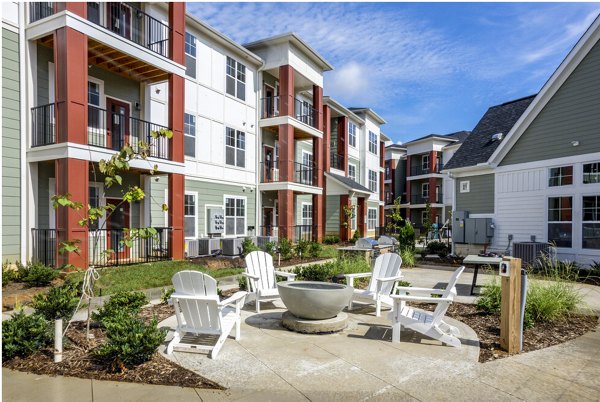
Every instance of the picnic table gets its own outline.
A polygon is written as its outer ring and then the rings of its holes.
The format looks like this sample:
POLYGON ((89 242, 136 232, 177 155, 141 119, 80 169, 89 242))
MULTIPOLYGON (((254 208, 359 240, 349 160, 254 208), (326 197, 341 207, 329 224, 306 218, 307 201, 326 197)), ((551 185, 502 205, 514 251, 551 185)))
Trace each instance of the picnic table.
POLYGON ((471 289, 470 291, 470 295, 474 295, 474 288, 478 285, 476 285, 478 273, 480 266, 485 265, 499 265, 502 261, 502 257, 484 257, 477 255, 468 255, 464 258, 463 263, 465 265, 475 265, 474 271, 471 289))

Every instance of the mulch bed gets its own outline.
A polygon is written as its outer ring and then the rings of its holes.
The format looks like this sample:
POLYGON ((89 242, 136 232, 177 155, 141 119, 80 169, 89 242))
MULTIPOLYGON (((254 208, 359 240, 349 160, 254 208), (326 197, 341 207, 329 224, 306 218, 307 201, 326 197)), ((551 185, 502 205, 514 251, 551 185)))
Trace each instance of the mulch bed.
POLYGON ((39 287, 31 287, 24 283, 20 282, 11 282, 3 286, 2 287, 2 311, 9 311, 13 310, 18 306, 22 306, 31 302, 31 301, 35 295, 45 293, 52 287, 61 285, 64 281, 63 279, 57 277, 49 286, 39 287))
MULTIPOLYGON (((104 331, 100 328, 90 328, 95 338, 88 340, 85 335, 86 331, 85 322, 73 322, 66 333, 62 362, 57 364, 53 363, 53 353, 52 348, 46 348, 26 358, 14 358, 8 361, 3 361, 2 367, 37 374, 70 376, 87 379, 107 380, 198 388, 223 389, 220 385, 174 363, 155 352, 151 360, 120 373, 112 373, 106 364, 95 358, 90 351, 104 340, 104 331)), ((155 317, 160 321, 173 315, 173 307, 168 305, 157 305, 144 308, 140 314, 142 318, 148 321, 155 317)))
MULTIPOLYGON (((447 315, 470 326, 477 334, 480 344, 479 362, 486 362, 509 356, 507 352, 500 349, 500 314, 491 314, 483 311, 471 304, 452 303, 447 311, 447 315)), ((538 323, 534 328, 524 330, 523 352, 528 352, 545 348, 574 339, 590 331, 595 331, 599 323, 597 316, 575 314, 551 323, 538 323)), ((432 311, 436 305, 429 304, 415 303, 415 306, 432 311)))

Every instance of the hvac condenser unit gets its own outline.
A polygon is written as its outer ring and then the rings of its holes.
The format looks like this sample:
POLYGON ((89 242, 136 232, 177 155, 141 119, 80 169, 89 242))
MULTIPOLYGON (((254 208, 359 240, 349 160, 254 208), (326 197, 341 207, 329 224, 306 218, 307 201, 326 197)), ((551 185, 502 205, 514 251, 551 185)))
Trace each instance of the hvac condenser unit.
POLYGON ((227 238, 222 240, 222 245, 223 255, 228 256, 239 256, 242 252, 242 244, 244 240, 243 238, 227 238))
POLYGON ((535 266, 539 265, 537 260, 543 255, 551 256, 552 246, 550 243, 534 242, 515 242, 513 245, 513 257, 522 259, 522 267, 525 267, 526 265, 535 266))
POLYGON ((198 240, 196 239, 192 239, 188 240, 185 240, 185 254, 187 258, 194 258, 198 256, 199 255, 198 244, 198 240))
POLYGON ((258 236, 256 239, 256 245, 263 250, 265 250, 267 242, 271 242, 277 244, 278 240, 279 239, 275 236, 258 236))
POLYGON ((217 238, 202 238, 198 240, 199 255, 210 255, 221 248, 221 240, 217 238))

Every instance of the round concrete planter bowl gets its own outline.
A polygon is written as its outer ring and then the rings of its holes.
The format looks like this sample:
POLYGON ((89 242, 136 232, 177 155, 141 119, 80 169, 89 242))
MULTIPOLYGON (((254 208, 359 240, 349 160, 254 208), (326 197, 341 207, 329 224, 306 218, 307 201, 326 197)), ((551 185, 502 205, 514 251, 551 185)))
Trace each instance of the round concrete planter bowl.
POLYGON ((312 320, 323 320, 332 318, 337 316, 348 303, 353 292, 352 288, 346 285, 332 283, 309 281, 284 281, 277 284, 280 297, 287 308, 295 317, 312 320))

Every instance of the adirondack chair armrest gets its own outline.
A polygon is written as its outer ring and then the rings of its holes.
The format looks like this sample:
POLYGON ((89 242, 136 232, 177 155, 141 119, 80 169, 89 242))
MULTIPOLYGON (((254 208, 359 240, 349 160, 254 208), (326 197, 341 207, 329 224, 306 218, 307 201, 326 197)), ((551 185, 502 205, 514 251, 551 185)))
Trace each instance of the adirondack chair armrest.
POLYGON ((247 294, 247 292, 243 291, 238 291, 230 297, 219 302, 219 306, 221 307, 229 305, 238 304, 243 304, 245 298, 247 294))
POLYGON ((241 274, 243 276, 256 281, 260 279, 260 276, 256 275, 253 275, 245 272, 241 274))
POLYGON ((404 301, 426 302, 429 303, 452 302, 453 302, 453 298, 444 298, 426 297, 422 296, 402 295, 391 295, 392 298, 397 300, 404 301))
POLYGON ((355 277, 356 278, 362 278, 372 276, 372 272, 367 272, 363 273, 345 274, 344 274, 346 281, 347 285, 351 287, 355 287, 353 285, 355 277))
POLYGON ((182 294, 174 293, 170 296, 172 300, 180 299, 195 300, 213 300, 218 299, 218 296, 200 296, 196 295, 182 294))
POLYGON ((294 280, 297 275, 298 274, 296 274, 289 272, 275 270, 274 273, 277 275, 285 277, 291 279, 289 280, 294 280))
POLYGON ((396 290, 398 294, 403 295, 407 293, 417 293, 438 294, 443 294, 445 290, 441 289, 428 288, 408 287, 397 287, 396 290))
POLYGON ((376 282, 377 291, 378 293, 380 292, 382 287, 385 282, 395 282, 404 277, 402 275, 398 275, 393 277, 389 277, 375 278, 376 282))

